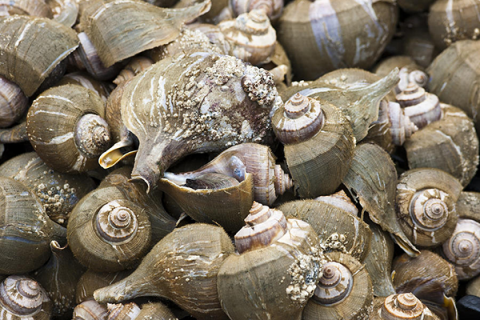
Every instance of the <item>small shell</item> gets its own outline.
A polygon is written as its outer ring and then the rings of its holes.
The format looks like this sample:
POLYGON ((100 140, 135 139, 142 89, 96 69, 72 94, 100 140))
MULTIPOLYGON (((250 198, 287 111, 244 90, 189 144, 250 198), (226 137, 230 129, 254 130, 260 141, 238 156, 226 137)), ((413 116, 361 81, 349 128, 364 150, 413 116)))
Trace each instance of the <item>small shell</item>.
POLYGON ((141 56, 134 56, 130 61, 125 67, 112 82, 119 86, 125 82, 131 79, 136 75, 151 66, 155 62, 149 58, 141 56))
POLYGON ((9 127, 19 120, 24 114, 28 108, 28 100, 21 90, 19 86, 8 80, 2 76, 0 76, 0 128, 4 128, 9 127))
POLYGON ((234 16, 238 16, 245 13, 250 12, 254 10, 263 10, 270 20, 274 22, 276 20, 281 16, 283 10, 284 4, 284 0, 229 0, 229 8, 231 9, 234 16))
POLYGON ((127 304, 108 304, 107 307, 109 313, 108 316, 107 320, 132 320, 136 319, 139 315, 141 311, 140 307, 135 303, 131 302, 127 304))
POLYGON ((480 223, 469 219, 459 219, 455 229, 451 237, 443 243, 443 253, 447 260, 454 265, 459 280, 471 279, 480 273, 480 223))
POLYGON ((384 299, 383 303, 376 303, 374 309, 371 320, 377 320, 383 319, 390 320, 431 320, 439 320, 439 318, 433 314, 413 293, 403 293, 399 294, 393 294, 385 298, 384 299))
POLYGON ((73 312, 73 320, 107 320, 108 311, 105 306, 100 304, 94 300, 88 300, 83 302, 76 306, 73 312))

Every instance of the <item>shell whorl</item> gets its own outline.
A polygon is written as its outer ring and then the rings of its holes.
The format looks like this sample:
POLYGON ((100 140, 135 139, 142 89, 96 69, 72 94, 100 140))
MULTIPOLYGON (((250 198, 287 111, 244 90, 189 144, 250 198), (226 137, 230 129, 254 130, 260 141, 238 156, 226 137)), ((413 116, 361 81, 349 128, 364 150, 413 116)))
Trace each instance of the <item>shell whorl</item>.
POLYGON ((425 87, 428 82, 429 77, 426 73, 420 70, 414 70, 410 72, 408 68, 405 67, 401 69, 400 68, 399 75, 400 80, 398 84, 395 88, 395 92, 398 94, 407 89, 408 85, 411 83, 418 85, 420 87, 425 87))
POLYGON ((24 316, 31 315, 37 313, 42 307, 44 300, 49 300, 45 292, 37 282, 26 277, 20 276, 10 276, 3 281, 0 285, 0 303, 4 306, 13 314, 24 316))
POLYGON ((274 170, 274 186, 276 195, 281 195, 285 193, 285 191, 293 187, 293 181, 289 174, 285 173, 281 166, 279 165, 275 165, 274 170))
POLYGON ((87 113, 78 120, 75 130, 75 142, 81 152, 86 156, 90 158, 97 157, 107 150, 110 144, 110 131, 107 123, 101 116, 91 113, 87 113))
POLYGON ((394 102, 388 102, 389 106, 389 117, 391 124, 391 128, 390 130, 392 138, 392 141, 395 145, 400 146, 415 132, 418 130, 418 127, 411 121, 409 117, 405 115, 404 109, 402 109, 398 103, 394 102))
POLYGON ((333 305, 341 302, 350 294, 353 284, 353 276, 349 269, 342 264, 337 262, 329 262, 323 265, 323 274, 317 285, 313 299, 317 302, 327 306, 333 305))
POLYGON ((469 219, 459 219, 455 230, 453 234, 443 245, 443 253, 450 262, 454 264, 459 280, 463 280, 471 278, 480 273, 480 223, 469 219))
POLYGON ((104 241, 117 243, 126 241, 135 235, 138 229, 138 222, 135 213, 129 208, 121 204, 116 200, 114 200, 101 207, 96 218, 96 230, 104 241))
POLYGON ((402 319, 423 319, 423 315, 425 312, 426 307, 423 304, 414 294, 410 293, 404 293, 402 294, 396 294, 388 296, 385 300, 384 304, 382 305, 381 312, 383 319, 391 320, 402 319))
POLYGON ((229 0, 229 6, 233 12, 234 16, 238 16, 244 13, 253 11, 254 10, 262 10, 267 15, 270 20, 275 20, 281 15, 284 4, 284 0, 229 0))
POLYGON ((235 245, 239 253, 241 253, 258 248, 265 247, 269 245, 284 235, 288 229, 288 225, 285 217, 281 211, 272 209, 257 202, 254 202, 249 214, 245 219, 246 225, 235 234, 235 245))
POLYGON ((429 189, 421 190, 415 193, 410 204, 410 214, 412 219, 418 227, 431 231, 437 230, 445 225, 448 219, 448 216, 453 209, 454 211, 454 204, 447 193, 437 189, 431 188, 429 189))
POLYGON ((107 319, 108 311, 104 305, 100 304, 94 300, 86 300, 76 306, 73 312, 73 319, 78 320, 92 320, 107 319))
POLYGON ((131 303, 125 304, 107 304, 108 312, 109 312, 107 320, 125 320, 136 319, 139 314, 140 314, 141 310, 139 306, 136 303, 132 302, 131 303))
POLYGON ((273 126, 276 137, 284 144, 291 144, 306 140, 313 136, 322 128, 324 121, 324 116, 320 102, 315 99, 304 96, 299 93, 297 93, 287 101, 284 106, 276 111, 272 119, 273 126))
POLYGON ((127 81, 131 79, 137 74, 151 66, 154 62, 153 60, 147 57, 141 56, 134 56, 130 61, 124 69, 119 72, 118 76, 112 81, 118 86, 127 81))
POLYGON ((422 88, 415 83, 409 83, 403 92, 396 95, 397 102, 404 108, 405 115, 409 117, 412 122, 420 129, 430 123, 441 119, 442 113, 438 97, 434 94, 428 93, 422 88))

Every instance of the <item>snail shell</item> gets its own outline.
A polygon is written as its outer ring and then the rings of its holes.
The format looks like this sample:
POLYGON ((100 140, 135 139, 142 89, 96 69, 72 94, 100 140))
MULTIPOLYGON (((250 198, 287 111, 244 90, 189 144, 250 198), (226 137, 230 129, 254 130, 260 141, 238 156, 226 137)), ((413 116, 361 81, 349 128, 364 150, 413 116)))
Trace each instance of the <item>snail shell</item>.
POLYGON ((6 36, 0 39, 0 74, 9 80, 17 84, 22 90, 27 97, 32 96, 42 83, 50 74, 59 63, 78 46, 78 42, 75 32, 71 29, 64 26, 59 23, 49 19, 15 15, 15 16, 0 19, 0 33, 6 36))
POLYGON ((0 76, 0 128, 4 128, 9 127, 19 120, 23 116, 25 112, 28 108, 28 100, 21 90, 19 86, 3 77, 4 76, 0 76))
POLYGON ((0 16, 26 15, 38 17, 52 18, 52 12, 48 4, 43 0, 4 0, 0 2, 0 16))
POLYGON ((108 309, 103 305, 98 303, 94 300, 88 300, 83 302, 76 306, 73 312, 73 320, 106 320, 108 315, 108 309))
POLYGON ((221 153, 211 161, 197 170, 189 172, 184 172, 179 174, 165 173, 166 178, 178 184, 185 183, 185 179, 191 179, 203 174, 210 172, 221 173, 228 176, 236 178, 239 182, 244 181, 246 173, 251 173, 253 177, 254 190, 254 200, 265 205, 270 205, 281 195, 293 186, 290 176, 284 172, 280 165, 275 164, 275 156, 269 147, 263 145, 252 143, 244 143, 229 148, 221 153))
POLYGON ((372 233, 370 248, 364 262, 366 269, 371 277, 373 287, 374 295, 378 297, 385 297, 394 294, 395 290, 393 286, 391 275, 391 269, 394 253, 394 243, 387 233, 382 230, 378 225, 370 224, 369 226, 372 233))
POLYGON ((453 264, 459 280, 471 279, 480 273, 480 224, 476 221, 468 219, 459 219, 451 237, 443 243, 443 254, 449 262, 453 264))
POLYGON ((63 247, 56 241, 51 241, 50 246, 52 253, 48 262, 34 273, 35 278, 45 290, 49 297, 53 303, 53 308, 52 315, 55 317, 71 317, 72 311, 76 304, 75 301, 76 286, 78 281, 84 272, 84 268, 75 259, 67 245, 63 247))
POLYGON ((67 228, 67 238, 71 249, 76 258, 84 265, 92 270, 113 272, 132 267, 148 252, 151 235, 151 226, 148 216, 143 208, 128 199, 115 187, 105 187, 96 189, 85 196, 75 207, 71 214, 67 228))
POLYGON ((117 272, 113 273, 101 272, 96 272, 92 270, 87 270, 80 278, 77 283, 76 288, 75 302, 78 304, 88 300, 93 300, 93 294, 95 290, 108 286, 123 279, 132 273, 132 270, 124 270, 117 272))
POLYGON ((148 190, 154 187, 158 180, 173 162, 190 153, 199 152, 219 151, 233 145, 245 142, 261 142, 269 132, 269 113, 277 97, 277 93, 271 76, 264 70, 245 64, 239 59, 210 52, 195 52, 162 60, 127 83, 121 102, 121 113, 124 124, 139 139, 139 146, 131 179, 142 179, 148 184, 148 190))
POLYGON ((178 319, 170 310, 167 306, 160 302, 151 303, 147 303, 142 305, 141 310, 138 316, 139 319, 162 320, 174 320, 178 319))
POLYGON ((228 4, 230 9, 235 17, 240 15, 246 13, 250 12, 254 10, 261 10, 265 12, 265 13, 272 22, 275 22, 281 15, 283 10, 284 4, 284 0, 229 0, 228 4))
POLYGON ((456 206, 456 210, 459 218, 475 220, 475 221, 480 222, 480 215, 477 208, 480 208, 480 192, 472 192, 462 191, 457 201, 456 206))
POLYGON ((264 63, 273 55, 275 49, 276 39, 276 34, 275 29, 271 26, 270 21, 263 10, 254 10, 240 15, 234 20, 222 21, 218 26, 225 36, 226 41, 230 42, 230 50, 229 54, 241 59, 246 62, 249 62, 253 65, 264 63))
POLYGON ((21 319, 46 320, 51 318, 52 304, 45 291, 40 285, 39 283, 25 276, 13 276, 6 277, 0 285, 0 294, 1 314, 4 319, 20 320, 21 319))
POLYGON ((293 1, 287 5, 281 18, 278 30, 278 39, 286 51, 292 62, 294 73, 299 79, 312 80, 327 72, 340 68, 353 67, 367 69, 374 64, 393 35, 397 19, 397 9, 394 1, 356 1, 352 0, 342 1, 327 1, 323 0, 311 1, 293 1))
POLYGON ((272 118, 272 123, 275 134, 280 141, 284 143, 284 150, 288 168, 294 182, 295 191, 302 197, 314 197, 333 193, 340 184, 347 172, 352 156, 354 145, 354 139, 349 122, 340 110, 328 102, 306 97, 298 93, 286 102, 284 106, 276 110, 272 118))
POLYGON ((444 103, 451 104, 463 110, 476 124, 476 131, 480 133, 479 118, 480 99, 478 97, 480 80, 479 76, 480 70, 480 64, 477 59, 477 54, 480 47, 480 41, 462 40, 453 44, 441 53, 432 63, 427 70, 430 76, 430 80, 428 86, 429 91, 437 96, 444 103))
POLYGON ((455 210, 455 203, 459 196, 463 186, 454 177, 443 171, 437 169, 427 168, 420 168, 407 171, 402 174, 398 181, 396 194, 397 212, 397 218, 406 236, 416 245, 424 247, 433 247, 438 246, 451 236, 458 220, 458 216, 455 210))
POLYGON ((441 119, 442 113, 438 97, 434 94, 426 93, 425 90, 416 84, 411 82, 407 86, 404 91, 400 92, 396 97, 397 101, 404 109, 405 115, 407 115, 414 124, 420 129, 433 122, 441 119))
POLYGON ((72 27, 76 22, 79 11, 79 6, 75 0, 50 0, 48 3, 50 7, 53 14, 53 20, 54 20, 68 27, 72 27))
POLYGON ((27 117, 27 130, 29 139, 35 150, 42 160, 49 166, 60 172, 73 173, 84 172, 98 167, 98 156, 109 147, 110 135, 108 125, 104 119, 105 113, 104 105, 100 97, 93 92, 81 86, 75 85, 64 85, 47 90, 37 97, 30 108, 27 117), (54 113, 57 117, 50 117, 54 113), (53 130, 47 130, 43 128, 50 128, 53 130), (62 157, 57 156, 62 153, 62 157))
POLYGON ((402 293, 400 294, 392 294, 385 298, 375 299, 374 304, 374 310, 370 319, 375 320, 380 320, 384 319, 391 320, 402 320, 406 319, 417 320, 423 319, 424 320, 439 320, 439 318, 412 293, 402 293))
POLYGON ((235 236, 235 244, 239 254, 231 254, 225 261, 219 270, 217 283, 219 296, 222 307, 231 320, 256 318, 287 319, 299 319, 302 311, 308 300, 313 294, 318 280, 321 275, 321 269, 323 257, 316 234, 309 224, 300 220, 292 219, 286 220, 282 212, 254 202, 249 215, 245 220, 246 224, 235 236))
POLYGON ((422 250, 420 255, 414 258, 410 257, 405 254, 395 259, 393 265, 393 270, 392 274, 393 284, 397 293, 406 293, 411 292, 417 296, 422 295, 422 292, 427 290, 431 287, 440 284, 440 289, 446 296, 455 296, 458 288, 458 279, 453 266, 438 255, 432 252, 426 250, 422 250))
POLYGON ((397 176, 395 167, 389 155, 379 146, 372 144, 362 144, 355 147, 352 163, 348 172, 343 182, 355 199, 369 215, 373 222, 377 223, 385 230, 391 233, 397 243, 404 251, 413 256, 418 255, 418 251, 405 234, 396 218, 394 205, 397 176))
POLYGON ((132 79, 134 76, 150 67, 154 62, 153 60, 147 57, 139 56, 134 56, 130 61, 125 67, 112 82, 119 86, 124 83, 132 79))
POLYGON ((105 104, 110 94, 113 89, 113 85, 108 83, 102 82, 94 78, 87 73, 79 71, 81 72, 74 72, 66 74, 58 83, 59 87, 60 85, 71 84, 80 85, 95 92, 99 96, 105 104))
POLYGON ((441 104, 442 113, 443 115, 442 119, 428 125, 421 130, 413 134, 405 143, 405 149, 407 153, 408 165, 411 169, 424 167, 440 169, 450 174, 459 180, 463 186, 468 185, 476 173, 479 162, 479 142, 475 130, 473 121, 461 110, 449 105, 441 104))
POLYGON ((59 235, 60 230, 60 226, 51 221, 45 213, 42 205, 37 197, 31 193, 28 188, 21 183, 10 178, 0 177, 0 183, 2 187, 0 190, 0 198, 3 204, 0 208, 0 274, 16 274, 30 272, 42 266, 48 259, 50 255, 50 242, 54 236, 59 235))
POLYGON ((135 303, 131 302, 127 304, 109 304, 108 303, 107 308, 109 312, 107 320, 127 320, 136 319, 139 315, 141 310, 139 306, 135 303))
POLYGON ((99 56, 106 68, 117 62, 133 56, 143 51, 171 42, 179 35, 182 25, 208 11, 211 5, 209 0, 204 1, 186 8, 176 9, 160 8, 144 2, 116 0, 97 6, 92 6, 83 13, 81 21, 87 35, 97 50, 99 56))
POLYGON ((369 251, 372 234, 369 229, 367 224, 354 215, 345 210, 325 201, 333 197, 321 197, 323 200, 304 200, 287 202, 278 207, 278 210, 282 211, 287 218, 300 219, 310 224, 319 236, 319 241, 323 244, 325 252, 334 251, 339 251, 350 255, 361 262, 364 261, 369 251))
POLYGON ((309 301, 303 312, 302 319, 306 320, 321 319, 329 320, 342 319, 369 319, 373 304, 373 291, 370 277, 364 265, 350 255, 338 252, 332 252, 325 255, 328 262, 323 265, 322 276, 319 280, 313 296, 309 301))
POLYGON ((430 33, 436 46, 441 50, 442 50, 449 46, 454 42, 460 40, 469 39, 476 40, 480 35, 480 28, 479 30, 480 19, 476 13, 480 10, 479 3, 475 1, 462 0, 458 1, 438 0, 430 8, 428 18, 428 25, 430 33))
POLYGON ((31 192, 37 196, 41 202, 47 215, 54 221, 60 224, 66 223, 69 215, 75 205, 82 197, 95 188, 95 184, 93 180, 85 175, 75 175, 60 173, 51 169, 40 159, 36 153, 30 152, 15 157, 3 163, 0 167, 0 176, 9 177, 21 182, 31 190, 31 192))
POLYGON ((206 224, 196 223, 176 229, 156 244, 154 248, 145 256, 140 265, 130 276, 110 286, 95 291, 94 296, 98 302, 118 302, 136 297, 147 296, 158 296, 168 298, 198 319, 227 319, 221 308, 217 291, 217 274, 223 262, 235 250, 228 236, 222 228, 206 224))

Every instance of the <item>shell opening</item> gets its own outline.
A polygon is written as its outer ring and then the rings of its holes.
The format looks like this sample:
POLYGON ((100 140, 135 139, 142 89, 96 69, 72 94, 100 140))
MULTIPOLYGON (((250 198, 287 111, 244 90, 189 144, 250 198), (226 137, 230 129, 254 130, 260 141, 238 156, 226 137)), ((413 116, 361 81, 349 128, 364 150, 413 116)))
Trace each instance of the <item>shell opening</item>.
POLYGON ((118 243, 126 241, 136 234, 138 227, 138 222, 135 213, 129 208, 122 205, 114 200, 101 207, 97 214, 96 220, 96 229, 99 235, 104 241, 118 243))
POLYGON ((323 265, 323 274, 319 281, 315 290, 314 299, 317 303, 327 306, 333 305, 342 302, 350 293, 353 286, 353 276, 349 269, 342 264, 337 262, 329 262, 323 265))

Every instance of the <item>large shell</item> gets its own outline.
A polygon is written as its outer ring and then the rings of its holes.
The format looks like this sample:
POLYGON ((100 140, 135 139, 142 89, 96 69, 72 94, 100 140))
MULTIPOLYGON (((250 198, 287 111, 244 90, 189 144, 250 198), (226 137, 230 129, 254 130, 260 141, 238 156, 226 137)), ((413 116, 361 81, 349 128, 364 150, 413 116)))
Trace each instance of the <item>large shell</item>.
POLYGON ((117 272, 113 273, 101 272, 96 272, 92 270, 87 270, 80 278, 77 283, 76 288, 75 302, 78 304, 88 300, 93 300, 93 295, 95 290, 108 286, 123 279, 132 273, 132 270, 124 270, 117 272))
POLYGON ((295 191, 302 197, 313 197, 331 194, 337 189, 348 170, 353 153, 354 141, 350 124, 339 108, 327 102, 306 97, 297 93, 282 107, 276 110, 272 118, 272 124, 277 138, 284 143, 284 150, 288 168, 294 182, 295 191))
POLYGON ((37 18, 19 15, 0 19, 0 34, 4 35, 0 40, 0 74, 20 86, 20 87, 27 97, 32 96, 46 78, 60 62, 78 46, 78 40, 75 33, 72 29, 66 27, 55 21, 43 18, 37 18))
POLYGON ((461 184, 452 176, 445 172, 438 169, 426 168, 420 168, 407 171, 402 174, 399 179, 396 193, 397 215, 397 219, 406 235, 415 245, 426 247, 433 247, 438 246, 450 237, 457 223, 458 216, 455 210, 455 204, 462 189, 461 184))
POLYGON ((94 181, 86 175, 75 175, 59 173, 50 168, 40 159, 36 153, 30 152, 15 157, 3 163, 0 167, 0 176, 9 177, 21 182, 30 189, 32 193, 36 195, 42 203, 46 213, 52 220, 60 224, 66 223, 70 212, 78 201, 95 187, 94 181))
POLYGON ((147 214, 143 208, 124 197, 123 193, 114 187, 105 187, 96 189, 85 196, 76 206, 70 217, 67 228, 67 238, 71 249, 76 258, 84 265, 93 270, 113 272, 132 267, 148 252, 151 235, 151 226, 147 214))
POLYGON ((235 250, 228 236, 222 228, 206 224, 196 223, 175 230, 160 241, 144 259, 138 268, 128 277, 108 287, 95 291, 94 296, 98 302, 118 302, 140 296, 156 296, 165 297, 173 301, 198 319, 227 319, 221 308, 217 291, 217 274, 223 262, 235 250))
POLYGON ((143 179, 151 189, 163 174, 173 162, 190 153, 199 152, 217 151, 242 142, 260 142, 268 134, 269 126, 268 116, 277 96, 272 78, 265 70, 245 65, 242 61, 230 56, 223 56, 215 53, 195 52, 173 58, 167 58, 157 63, 127 83, 121 102, 121 113, 123 121, 128 129, 137 136, 140 145, 135 160, 135 164, 132 174, 132 179, 143 179))
POLYGON ((456 210, 459 218, 466 219, 471 219, 480 222, 480 213, 477 208, 480 208, 480 192, 472 192, 462 191, 457 201, 456 206, 456 210))
POLYGON ((290 57, 295 75, 304 80, 312 80, 327 72, 340 68, 355 67, 366 69, 373 65, 394 33, 397 17, 397 12, 395 2, 390 0, 374 1, 357 1, 353 0, 339 1, 329 1, 325 0, 309 1, 295 1, 286 6, 280 21, 278 32, 278 38, 290 57))
POLYGON ((452 175, 459 180, 464 187, 469 184, 477 171, 477 167, 479 163, 479 142, 475 130, 473 121, 460 109, 449 105, 441 104, 443 116, 441 120, 435 122, 414 133, 405 143, 405 147, 407 154, 408 164, 411 169, 427 167, 440 169, 452 175))
POLYGON ((314 296, 310 299, 303 313, 302 319, 307 320, 321 319, 330 320, 342 319, 349 320, 353 320, 368 319, 373 307, 373 291, 370 277, 364 265, 350 255, 338 252, 332 252, 326 255, 327 262, 323 267, 323 275, 320 279, 317 285, 314 296))
POLYGON ((29 139, 38 155, 49 166, 60 172, 75 173, 88 171, 98 167, 98 156, 110 145, 110 134, 108 126, 104 119, 105 115, 104 104, 99 96, 90 90, 78 85, 65 85, 49 89, 37 97, 30 108, 27 117, 27 130, 29 139), (52 114, 57 115, 52 118, 52 114), (62 157, 57 156, 62 153, 62 157))
POLYGON ((82 15, 81 21, 86 33, 94 45, 104 65, 108 67, 119 61, 123 60, 143 51, 171 42, 177 37, 183 24, 208 11, 211 4, 209 0, 204 1, 187 8, 177 9, 160 8, 144 2, 128 0, 115 0, 99 6, 94 6, 82 15))
POLYGON ((397 176, 395 167, 389 155, 379 146, 372 144, 362 144, 356 147, 350 169, 343 181, 349 190, 360 203, 364 210, 368 212, 372 221, 378 224, 385 230, 391 233, 397 243, 404 250, 411 255, 417 255, 418 251, 406 236, 396 218, 394 205, 397 176))
POLYGON ((52 13, 48 4, 43 0, 2 0, 0 3, 0 16, 25 15, 33 16, 38 17, 52 18, 52 13))
POLYGON ((28 100, 23 93, 20 87, 8 80, 2 76, 0 76, 0 128, 4 128, 10 126, 20 119, 28 108, 28 100))
POLYGON ((218 293, 223 310, 232 320, 247 319, 299 319, 302 311, 308 300, 313 294, 318 280, 321 275, 321 268, 323 261, 323 257, 316 234, 310 225, 300 220, 292 219, 286 220, 281 211, 254 203, 249 216, 245 219, 246 225, 235 236, 235 243, 239 253, 230 255, 221 266, 218 276, 218 293))
POLYGON ((325 247, 325 251, 339 251, 350 255, 361 262, 364 261, 369 251, 372 234, 368 227, 369 226, 357 217, 345 210, 337 206, 326 201, 318 200, 306 200, 287 202, 277 208, 281 211, 289 218, 300 219, 310 224, 319 236, 319 240, 325 247))

